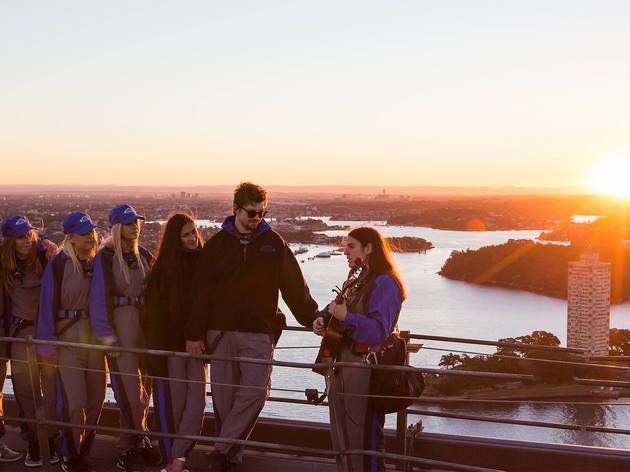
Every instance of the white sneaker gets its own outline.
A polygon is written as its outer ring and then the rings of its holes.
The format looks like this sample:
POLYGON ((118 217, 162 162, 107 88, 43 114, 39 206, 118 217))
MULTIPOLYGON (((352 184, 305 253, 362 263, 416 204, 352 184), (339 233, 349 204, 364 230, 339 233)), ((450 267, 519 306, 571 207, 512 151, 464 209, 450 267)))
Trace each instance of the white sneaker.
POLYGON ((24 454, 20 452, 15 451, 8 447, 5 443, 0 441, 0 462, 14 462, 19 460, 23 458, 24 454))
POLYGON ((41 467, 43 466, 43 462, 41 458, 39 457, 32 457, 30 452, 27 452, 26 459, 25 457, 24 464, 25 466, 34 468, 35 467, 41 467))
POLYGON ((51 451, 49 462, 51 464, 57 464, 60 462, 60 458, 59 457, 55 451, 51 451))

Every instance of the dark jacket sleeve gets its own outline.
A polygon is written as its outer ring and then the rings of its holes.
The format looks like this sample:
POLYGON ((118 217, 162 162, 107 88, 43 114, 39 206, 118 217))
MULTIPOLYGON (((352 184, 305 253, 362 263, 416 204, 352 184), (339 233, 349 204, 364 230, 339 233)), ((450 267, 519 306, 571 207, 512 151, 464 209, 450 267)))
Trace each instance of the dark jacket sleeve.
POLYGON ((284 241, 280 272, 280 289, 282 297, 298 322, 304 326, 310 327, 315 319, 318 315, 318 306, 311 296, 310 291, 305 281, 298 263, 293 253, 284 241))
POLYGON ((212 274, 214 254, 214 249, 216 246, 216 235, 206 243, 206 244, 201 250, 196 265, 194 275, 192 282, 192 299, 191 308, 186 325, 184 328, 184 336, 186 340, 193 341, 203 340, 207 329, 208 321, 213 293, 212 274))
MULTIPOLYGON (((157 281, 150 279, 145 291, 146 304, 144 308, 143 329, 148 349, 168 349, 166 341, 168 326, 167 314, 168 306, 168 300, 161 296, 157 281)), ((167 361, 167 356, 151 355, 147 361, 147 367, 150 374, 157 376, 168 376, 167 361)))

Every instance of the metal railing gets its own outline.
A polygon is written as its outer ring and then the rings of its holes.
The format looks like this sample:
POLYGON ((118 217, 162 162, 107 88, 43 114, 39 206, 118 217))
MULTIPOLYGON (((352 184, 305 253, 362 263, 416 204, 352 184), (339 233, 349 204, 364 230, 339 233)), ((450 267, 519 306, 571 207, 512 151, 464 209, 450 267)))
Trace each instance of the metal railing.
MULTIPOLYGON (((621 434, 630 434, 630 430, 586 425, 578 425, 459 414, 411 408, 397 414, 397 431, 398 453, 361 450, 347 450, 343 451, 311 448, 248 440, 234 440, 209 436, 185 436, 175 434, 55 421, 48 418, 42 402, 41 391, 33 382, 31 388, 36 407, 36 418, 3 416, 7 421, 35 423, 42 457, 46 465, 50 456, 46 426, 68 427, 81 429, 142 435, 158 438, 165 437, 207 442, 235 444, 288 453, 321 455, 334 458, 358 454, 379 457, 404 464, 405 469, 414 465, 443 468, 447 470, 478 471, 497 470, 463 464, 425 459, 406 454, 408 441, 407 414, 540 427, 621 434)), ((453 376, 468 376, 515 380, 533 380, 533 375, 507 373, 470 371, 421 367, 389 366, 343 362, 319 364, 221 356, 152 349, 129 348, 57 341, 36 340, 29 336, 25 338, 14 338, 0 337, 0 342, 26 344, 27 360, 10 359, 14 362, 28 362, 32 383, 34 366, 47 364, 37 359, 36 345, 99 350, 104 354, 115 352, 127 352, 144 355, 200 359, 211 363, 218 360, 303 369, 347 367, 366 369, 382 369, 453 376)), ((458 338, 409 334, 409 338, 511 347, 580 353, 578 349, 555 348, 548 346, 535 346, 519 343, 508 343, 458 338)), ((628 386, 628 382, 576 378, 575 382, 599 385, 628 386)), ((630 370, 624 367, 601 364, 588 364, 570 361, 553 361, 569 365, 630 370)), ((313 401, 269 396, 268 401, 308 405, 313 401)), ((261 388, 280 391, 299 392, 303 390, 232 385, 243 388, 261 388)), ((548 359, 524 358, 516 356, 506 356, 520 360, 548 362, 548 359)), ((338 393, 342 395, 365 397, 376 397, 371 394, 358 394, 338 393)), ((483 402, 479 399, 467 399, 458 401, 483 402)), ((156 379, 172 380, 164 377, 147 376, 156 379)), ((629 403, 620 403, 612 405, 624 406, 629 403)), ((537 403, 530 401, 519 401, 519 403, 537 403)), ((308 331, 289 327, 294 331, 308 331)), ((193 382, 189 380, 173 379, 178 381, 193 382)), ((124 375, 137 375, 126 373, 117 373, 124 375)), ((493 356, 493 354, 478 353, 484 355, 493 356)))

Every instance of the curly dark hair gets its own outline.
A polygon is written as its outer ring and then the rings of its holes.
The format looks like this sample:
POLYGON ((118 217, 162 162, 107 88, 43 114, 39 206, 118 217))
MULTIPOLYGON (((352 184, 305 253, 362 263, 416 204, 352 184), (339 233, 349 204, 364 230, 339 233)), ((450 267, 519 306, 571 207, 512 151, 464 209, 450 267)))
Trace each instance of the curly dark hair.
POLYGON ((242 182, 234 189, 234 204, 237 208, 241 208, 250 203, 267 202, 267 191, 261 186, 248 182, 242 182))

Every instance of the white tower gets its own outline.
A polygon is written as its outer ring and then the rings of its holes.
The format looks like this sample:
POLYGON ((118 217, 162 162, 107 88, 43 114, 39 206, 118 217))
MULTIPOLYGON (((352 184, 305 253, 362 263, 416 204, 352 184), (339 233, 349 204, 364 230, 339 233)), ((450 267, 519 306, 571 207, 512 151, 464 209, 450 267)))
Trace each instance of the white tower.
POLYGON ((598 254, 589 253, 581 255, 580 261, 569 263, 568 288, 567 347, 584 348, 589 356, 607 356, 609 351, 610 296, 611 292, 611 263, 600 262, 598 254))

